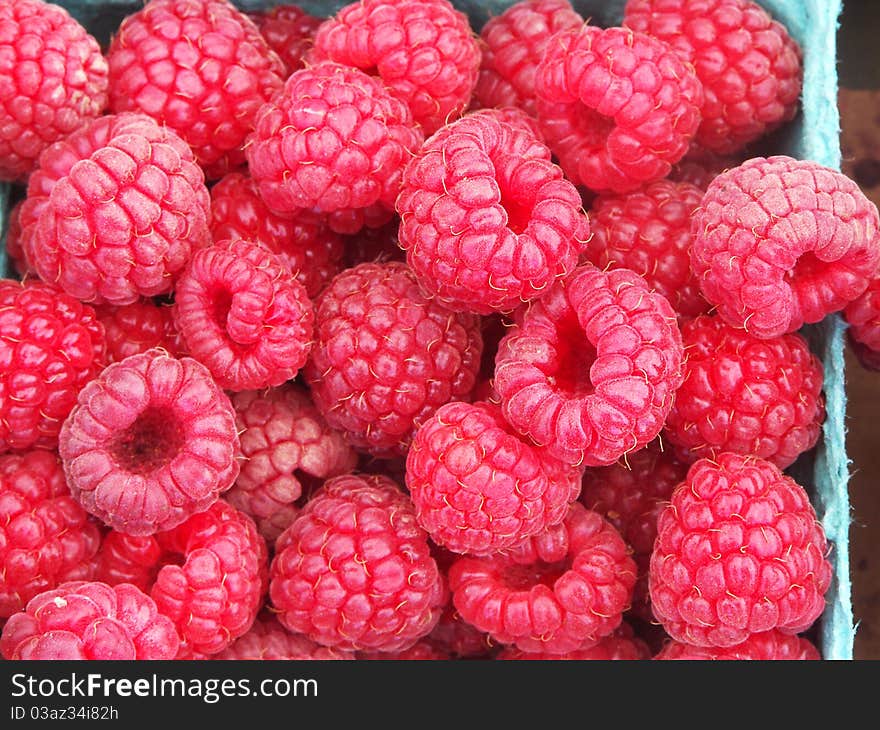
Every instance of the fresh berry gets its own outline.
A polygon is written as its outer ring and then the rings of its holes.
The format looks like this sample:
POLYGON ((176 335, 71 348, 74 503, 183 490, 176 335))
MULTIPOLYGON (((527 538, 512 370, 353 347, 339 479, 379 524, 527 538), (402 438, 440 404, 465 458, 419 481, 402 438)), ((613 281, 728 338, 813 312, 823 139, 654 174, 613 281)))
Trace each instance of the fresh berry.
POLYGON ((105 358, 104 331, 92 308, 38 280, 25 283, 0 278, 0 452, 38 448, 56 448, 62 422, 74 407, 78 393, 103 367, 105 358))
POLYGON ((304 373, 316 405, 331 427, 343 431, 354 446, 379 456, 404 455, 414 432, 443 403, 467 398, 474 386, 482 349, 479 320, 475 315, 453 312, 420 292, 415 276, 405 264, 392 262, 383 264, 363 264, 342 272, 331 282, 316 302, 316 341, 304 373))
POLYGON ((848 325, 847 332, 848 341, 850 345, 863 367, 872 370, 880 370, 880 277, 875 277, 870 281, 866 290, 857 298, 848 304, 842 313, 848 325))
POLYGON ((681 60, 669 45, 648 35, 621 28, 601 28, 585 25, 576 30, 563 31, 555 35, 542 58, 535 76, 538 119, 545 138, 571 181, 597 192, 628 192, 646 183, 666 177, 674 164, 685 155, 699 124, 703 91, 692 67, 681 60))
POLYGON ((274 253, 245 239, 219 241, 195 253, 179 280, 175 291, 174 320, 191 356, 205 364, 220 387, 236 391, 277 386, 294 377, 306 362, 313 334, 314 311, 305 289, 274 253))
POLYGON ((408 105, 416 121, 428 136, 464 111, 470 102, 480 65, 480 49, 466 16, 445 0, 359 0, 343 7, 336 15, 323 23, 315 34, 313 51, 315 59, 327 59, 377 75, 383 85, 408 105))
POLYGON ((110 365, 80 391, 78 403, 60 429, 59 450, 72 495, 88 511, 118 531, 137 536, 174 528, 193 514, 206 510, 234 481, 239 471, 239 443, 232 404, 204 366, 190 358, 176 359, 161 350, 151 350, 110 365))
POLYGON ((629 0, 625 6, 623 24, 630 29, 648 34, 667 42, 688 65, 692 65, 703 87, 705 97, 700 109, 702 120, 694 140, 706 149, 720 153, 729 153, 737 151, 793 118, 796 113, 802 86, 803 75, 801 50, 781 23, 774 20, 766 10, 751 0, 629 0))
MULTIPOLYGON (((463 620, 450 601, 433 631, 429 634, 428 639, 434 647, 454 658, 463 659, 485 658, 493 651, 493 645, 491 639, 488 635, 463 620)), ((451 563, 459 556, 453 556, 451 563)))
POLYGON ((271 569, 270 599, 281 623, 291 631, 302 633, 322 645, 352 650, 401 651, 411 646, 434 629, 446 600, 445 584, 429 548, 426 534, 417 524, 415 512, 407 496, 390 479, 380 476, 345 475, 330 480, 316 493, 286 532, 279 539, 271 569))
POLYGON ((658 660, 680 660, 695 661, 718 660, 722 661, 739 660, 771 661, 814 660, 821 660, 819 650, 807 639, 775 630, 752 635, 743 642, 733 647, 717 648, 693 646, 676 641, 669 641, 654 658, 658 660))
POLYGON ((556 654, 545 652, 526 652, 514 647, 508 647, 501 651, 496 658, 500 660, 551 661, 560 660, 591 661, 626 661, 645 660, 651 658, 649 647, 643 640, 635 636, 633 631, 629 624, 623 623, 614 633, 602 639, 597 644, 589 645, 585 648, 577 648, 563 654, 556 654))
POLYGON ((160 568, 167 555, 154 535, 134 536, 111 529, 103 538, 95 562, 95 580, 114 586, 123 583, 133 584, 146 593, 150 591, 160 568))
POLYGON ((770 462, 753 457, 723 452, 713 461, 704 458, 691 466, 686 480, 672 495, 671 502, 659 516, 657 538, 650 565, 650 594, 654 615, 673 640, 705 647, 731 647, 746 641, 751 635, 776 629, 788 634, 801 632, 811 626, 826 607, 824 597, 832 577, 826 536, 804 489, 770 462))
POLYGON ((155 602, 135 586, 124 584, 112 587, 99 582, 72 581, 38 595, 29 601, 24 611, 11 617, 4 626, 0 643, 0 651, 7 660, 168 660, 175 658, 180 641, 171 620, 157 611, 155 602))
POLYGON ((60 5, 39 0, 0 0, 0 180, 25 182, 42 151, 103 112, 107 104, 108 66, 97 41, 60 5))
POLYGON ((108 305, 99 305, 95 307, 96 314, 104 328, 108 363, 117 362, 133 355, 145 352, 153 348, 161 348, 173 356, 179 357, 187 354, 185 343, 174 325, 171 306, 156 303, 148 299, 141 299, 127 305, 118 306, 108 305))
POLYGON ((101 117, 48 148, 41 156, 38 167, 29 179, 28 194, 20 213, 22 245, 28 262, 44 280, 58 285, 69 294, 84 301, 125 305, 143 297, 168 293, 193 250, 210 242, 209 226, 210 203, 204 177, 186 144, 172 131, 139 114, 121 114, 101 117))
POLYGON ((504 106, 499 107, 481 108, 470 111, 467 116, 475 117, 487 116, 521 129, 528 132, 537 140, 543 141, 543 136, 536 118, 528 114, 518 107, 504 106))
POLYGON ((253 20, 269 47, 278 54, 285 66, 286 76, 303 67, 306 54, 312 46, 314 34, 322 22, 322 19, 311 15, 295 4, 278 5, 268 10, 248 13, 249 17, 253 20))
POLYGON ((818 322, 828 314, 841 310, 863 292, 880 265, 880 220, 876 206, 861 191, 856 183, 841 173, 809 161, 779 156, 753 159, 714 178, 693 218, 692 266, 705 297, 728 323, 757 337, 770 338, 799 329, 803 324, 818 322))
POLYGON ((281 88, 285 74, 283 61, 270 48, 251 20, 225 0, 149 0, 143 8, 127 16, 113 37, 107 53, 110 73, 110 107, 113 112, 134 111, 142 112, 181 136, 192 149, 209 179, 217 179, 227 172, 243 166, 245 159, 243 147, 259 108, 281 88))
POLYGON ((211 659, 236 661, 245 660, 275 661, 282 660, 313 661, 342 660, 355 660, 355 655, 351 652, 322 646, 301 635, 289 632, 274 617, 258 618, 249 630, 220 653, 213 655, 211 659))
POLYGON ((453 122, 429 138, 406 168, 397 207, 401 220, 399 245, 407 251, 407 259, 423 287, 454 309, 484 314, 512 309, 542 295, 551 283, 573 270, 590 229, 578 190, 564 178, 562 169, 552 162, 550 150, 525 129, 502 122, 489 114, 472 114, 453 122))
POLYGON ((363 660, 421 661, 436 661, 451 660, 452 656, 441 647, 428 640, 422 640, 412 646, 399 652, 383 652, 379 651, 367 652, 359 652, 357 659, 363 660))

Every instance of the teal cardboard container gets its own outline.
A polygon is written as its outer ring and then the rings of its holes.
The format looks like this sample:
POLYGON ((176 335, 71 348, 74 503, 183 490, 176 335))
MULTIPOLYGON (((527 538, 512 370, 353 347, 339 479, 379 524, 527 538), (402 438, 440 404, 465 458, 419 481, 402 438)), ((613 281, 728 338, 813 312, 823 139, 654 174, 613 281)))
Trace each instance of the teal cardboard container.
MULTIPOLYGON (((816 354, 822 359, 825 369, 825 392, 827 415, 819 445, 788 470, 808 489, 832 547, 830 556, 834 569, 834 579, 827 596, 827 607, 819 623, 817 641, 824 659, 852 660, 855 631, 852 611, 849 554, 850 503, 848 493, 849 463, 845 447, 845 416, 844 323, 838 315, 831 315, 822 322, 804 329, 816 354)), ((840 169, 839 116, 837 101, 836 35, 842 0, 758 0, 777 20, 781 21, 801 46, 804 56, 804 85, 798 117, 761 145, 760 154, 784 154, 814 161, 835 169, 840 169)), ((140 0, 53 0, 67 9, 105 45, 123 17, 144 5, 140 0)), ((626 0, 573 0, 574 7, 594 24, 606 26, 619 25, 626 0)), ((498 14, 513 3, 509 0, 452 0, 454 5, 468 13, 477 32, 489 17, 498 14)), ((339 0, 299 0, 298 5, 318 16, 330 15, 347 3, 339 0)), ((235 0, 236 5, 245 10, 261 9, 280 4, 286 0, 235 0)), ((0 230, 6 231, 9 186, 0 186, 0 230)), ((0 241, 0 272, 6 269, 3 241, 0 241)))

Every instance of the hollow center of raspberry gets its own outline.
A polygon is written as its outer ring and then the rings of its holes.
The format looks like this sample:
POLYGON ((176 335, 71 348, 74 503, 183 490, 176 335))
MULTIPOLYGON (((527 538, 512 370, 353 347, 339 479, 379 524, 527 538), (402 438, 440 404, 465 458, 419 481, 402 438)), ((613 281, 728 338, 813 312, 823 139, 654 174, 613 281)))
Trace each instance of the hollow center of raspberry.
POLYGON ((532 216, 533 206, 533 201, 523 199, 522 191, 515 191, 509 186, 502 186, 501 190, 502 194, 501 201, 501 205, 505 210, 508 216, 507 227, 516 234, 521 234, 526 228, 532 216))
POLYGON ((149 408, 140 415, 137 420, 116 439, 112 449, 112 453, 117 463, 124 469, 132 473, 143 475, 149 474, 167 465, 180 451, 184 443, 183 435, 177 419, 165 409, 149 408))
POLYGON ((823 278, 827 271, 829 264, 820 260, 811 252, 806 252, 797 259, 794 267, 786 272, 785 278, 789 284, 796 283, 801 284, 823 278))
POLYGON ((534 586, 542 584, 552 588, 557 579, 570 569, 572 562, 568 559, 552 563, 540 562, 526 565, 512 565, 505 568, 503 572, 502 579, 509 589, 518 591, 527 590, 534 586))
POLYGON ((587 147, 601 149, 605 147, 609 135, 617 125, 613 119, 583 104, 576 104, 573 121, 581 139, 587 147))
POLYGON ((557 368, 553 374, 556 387, 564 395, 571 398, 586 397, 594 392, 594 387, 590 377, 590 368, 597 355, 595 347, 588 339, 574 315, 569 315, 558 323, 558 335, 555 343, 557 355, 557 368))

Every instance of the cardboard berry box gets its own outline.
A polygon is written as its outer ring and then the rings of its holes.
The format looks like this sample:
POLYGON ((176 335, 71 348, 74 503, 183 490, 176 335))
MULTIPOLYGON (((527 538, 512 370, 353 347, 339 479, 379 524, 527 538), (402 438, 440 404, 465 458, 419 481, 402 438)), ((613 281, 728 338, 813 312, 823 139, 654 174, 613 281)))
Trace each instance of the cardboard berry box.
MULTIPOLYGON (((809 492, 832 547, 830 555, 835 576, 827 596, 827 607, 818 624, 815 639, 825 659, 852 659, 854 636, 848 546, 850 507, 848 492, 849 461, 845 450, 844 322, 834 314, 821 323, 804 328, 813 349, 824 363, 827 416, 819 444, 788 470, 809 492)), ((800 110, 795 120, 759 144, 751 155, 783 154, 814 161, 835 169, 840 169, 839 118, 837 103, 836 33, 842 0, 757 0, 784 25, 804 51, 804 82, 800 110)), ((143 6, 143 0, 51 0, 67 9, 104 45, 125 16, 143 6)), ((601 26, 612 26, 620 23, 625 0, 573 0, 574 7, 586 18, 601 26)), ((513 4, 513 0, 452 0, 453 4, 469 14, 473 26, 478 32, 487 19, 513 4)), ((5 232, 10 193, 9 185, 0 185, 0 272, 6 272, 5 232)), ((343 0, 293 0, 313 15, 328 16, 347 3, 343 0)), ((263 9, 292 0, 233 0, 243 10, 263 9)))

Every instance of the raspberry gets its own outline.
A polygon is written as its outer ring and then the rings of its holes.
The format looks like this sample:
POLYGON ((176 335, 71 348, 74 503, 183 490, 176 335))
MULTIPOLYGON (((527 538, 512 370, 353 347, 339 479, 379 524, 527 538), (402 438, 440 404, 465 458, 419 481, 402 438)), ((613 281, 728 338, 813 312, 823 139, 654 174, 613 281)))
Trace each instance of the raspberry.
POLYGON ((282 624, 292 631, 302 633, 322 645, 351 650, 400 651, 410 647, 435 627, 446 599, 445 585, 428 545, 427 536, 417 524, 415 512, 407 496, 387 477, 347 475, 328 480, 279 540, 271 567, 270 599, 282 624))
POLYGON ((597 644, 589 645, 585 648, 577 648, 563 654, 556 654, 545 652, 526 652, 514 647, 509 647, 501 651, 496 658, 500 660, 529 660, 533 661, 542 660, 569 660, 582 661, 586 660, 603 661, 619 660, 623 661, 644 660, 651 658, 649 647, 644 641, 636 637, 631 627, 624 622, 614 633, 601 639, 597 644))
POLYGON ((210 657, 216 660, 296 660, 300 661, 311 660, 321 661, 328 660, 352 660, 356 657, 350 652, 322 646, 301 635, 290 633, 272 616, 264 619, 258 618, 247 632, 221 652, 210 657))
POLYGON ((490 634, 495 641, 527 651, 562 654, 597 643, 620 625, 623 611, 628 607, 636 577, 636 567, 620 534, 599 515, 575 503, 571 507, 565 522, 527 540, 506 554, 482 558, 462 557, 452 565, 448 577, 455 607, 465 621, 490 634))
POLYGON ((85 511, 71 498, 57 455, 47 451, 35 450, 24 453, 0 456, 0 588, 0 617, 6 618, 23 609, 34 596, 67 581, 92 577, 91 562, 100 544, 100 534, 97 526, 90 521, 85 511))
POLYGON ((466 398, 473 389, 482 351, 479 320, 475 315, 453 312, 420 292, 415 276, 405 264, 393 262, 382 264, 363 264, 340 273, 316 301, 316 342, 304 372, 316 405, 331 427, 342 430, 354 446, 379 456, 404 455, 414 432, 443 403, 466 398))
POLYGON ((468 107, 476 82, 480 61, 480 49, 466 16, 445 0, 360 0, 347 5, 320 26, 314 38, 314 55, 316 59, 328 59, 375 74, 388 89, 409 106, 416 121, 429 136, 468 107))
POLYGON ((625 7, 623 24, 630 29, 648 34, 667 42, 686 63, 693 66, 703 86, 705 97, 700 108, 702 119, 695 140, 707 150, 731 154, 795 117, 802 84, 801 50, 782 24, 776 21, 757 3, 750 0, 629 0, 625 7))
POLYGON ((534 117, 529 115, 520 108, 508 106, 499 106, 499 107, 476 109, 468 113, 467 116, 479 118, 483 116, 488 116, 497 120, 522 129, 530 133, 536 139, 543 142, 543 136, 537 121, 534 117))
POLYGON ((766 632, 754 634, 738 645, 727 648, 717 648, 693 646, 676 641, 669 641, 654 658, 658 660, 683 660, 694 661, 717 660, 725 661, 736 660, 755 660, 759 661, 778 660, 784 661, 801 660, 821 660, 819 650, 807 639, 794 635, 787 634, 777 630, 772 630, 766 632))
POLYGON ((362 652, 358 653, 358 659, 362 660, 429 661, 434 661, 451 660, 452 658, 449 653, 428 640, 422 640, 407 649, 397 652, 383 652, 379 651, 371 652, 362 652))
POLYGON ((245 239, 261 245, 276 254, 304 287, 309 297, 315 297, 326 284, 340 269, 344 251, 342 237, 330 229, 324 217, 305 209, 287 216, 276 215, 264 203, 253 180, 239 173, 230 173, 211 188, 212 234, 215 241, 227 239, 245 239))
POLYGON ((146 593, 150 591, 166 554, 154 535, 134 536, 112 530, 104 536, 95 560, 95 579, 112 586, 122 583, 131 583, 146 593))
POLYGON ((173 356, 180 357, 186 355, 186 347, 174 324, 170 306, 155 303, 151 300, 143 299, 124 306, 100 305, 95 307, 96 315, 104 328, 108 363, 118 362, 129 356, 145 352, 153 348, 161 348, 173 356))
POLYGON ((286 82, 281 93, 260 109, 246 150, 251 174, 266 205, 279 213, 294 213, 302 207, 330 215, 331 227, 335 215, 347 224, 343 232, 356 232, 372 208, 384 208, 390 218, 400 186, 404 164, 423 141, 421 133, 414 125, 409 107, 391 95, 379 81, 356 69, 326 61, 293 73, 286 82))
POLYGON ((174 658, 179 646, 179 638, 171 621, 159 612, 153 600, 134 586, 125 584, 111 587, 99 582, 72 581, 38 595, 29 601, 24 612, 13 615, 3 628, 0 649, 4 658, 11 660, 169 660, 174 658))
POLYGON ((105 353, 104 332, 92 308, 40 281, 21 282, 0 278, 0 453, 10 450, 26 450, 34 447, 52 449, 56 447, 61 424, 75 404, 78 392, 104 365, 105 353))
POLYGON ((251 20, 225 0, 149 0, 143 8, 127 16, 114 36, 107 53, 110 72, 110 107, 113 112, 140 111, 180 135, 192 149, 209 179, 216 179, 245 163, 243 147, 260 107, 281 88, 285 74, 283 61, 270 48, 251 20))
POLYGON ((778 629, 785 633, 798 633, 810 627, 825 607, 824 595, 832 579, 832 568, 826 557, 829 545, 805 490, 770 462, 733 453, 721 453, 713 461, 703 459, 692 464, 685 482, 672 494, 671 501, 658 518, 658 534, 650 565, 650 596, 655 616, 673 640, 705 647, 729 647, 746 641, 752 634, 778 629))
POLYGON ((805 323, 815 323, 859 297, 880 265, 880 218, 876 207, 849 177, 813 162, 777 156, 768 158, 753 158, 715 178, 708 188, 692 222, 694 238, 691 250, 692 267, 705 297, 731 326, 744 329, 755 337, 768 338, 795 331, 805 323))
POLYGON ((27 259, 44 280, 55 283, 75 298, 96 303, 129 304, 137 299, 171 292, 176 276, 184 266, 192 251, 208 243, 209 196, 201 169, 194 162, 191 151, 178 136, 143 115, 125 114, 102 116, 46 150, 29 181, 27 197, 20 212, 22 244, 27 259))
POLYGON ((219 386, 234 391, 277 386, 294 377, 306 361, 310 349, 314 323, 314 312, 306 291, 277 256, 261 246, 243 239, 222 241, 196 252, 177 284, 173 312, 175 323, 191 355, 207 366, 219 386))
POLYGON ((844 319, 848 323, 847 336, 850 345, 863 367, 872 370, 880 370, 880 295, 880 277, 870 279, 868 287, 861 295, 847 305, 843 312, 844 319))
POLYGON ((271 543, 293 522, 298 510, 294 504, 303 494, 303 487, 351 471, 356 465, 356 455, 340 433, 331 429, 318 412, 306 391, 292 383, 265 392, 247 391, 235 394, 232 399, 236 414, 244 461, 237 482, 225 496, 227 501, 253 518, 263 536, 271 543))
POLYGON ((59 450, 70 489, 75 499, 89 512, 117 531, 139 536, 173 528, 193 514, 207 509, 237 478, 239 445, 231 403, 204 366, 190 358, 176 359, 159 350, 151 350, 112 364, 80 391, 78 402, 61 428, 59 450))
POLYGON ((251 519, 221 500, 176 528, 157 537, 164 550, 183 556, 183 564, 166 564, 159 572, 151 594, 161 612, 173 619, 182 640, 178 659, 192 655, 212 655, 224 650, 236 639, 246 633, 254 623, 268 585, 268 552, 251 519))
POLYGON ((709 311, 709 306, 700 293, 699 284, 691 270, 689 252, 692 240, 691 219, 703 196, 703 191, 690 184, 659 180, 631 193, 599 195, 590 210, 592 236, 585 257, 599 268, 620 267, 631 269, 642 276, 653 290, 666 297, 680 317, 687 318, 709 311))
POLYGON ((476 555, 488 555, 510 547, 562 521, 567 515, 569 502, 577 498, 580 488, 580 474, 547 457, 516 434, 504 420, 499 407, 492 404, 452 402, 443 406, 419 428, 407 455, 406 480, 419 522, 435 542, 454 552, 476 555))
MULTIPOLYGON (((429 634, 428 639, 433 647, 454 658, 463 659, 472 659, 486 657, 492 650, 492 644, 489 636, 475 627, 465 622, 454 608, 450 602, 445 609, 433 631, 429 634)), ((453 560, 459 557, 453 555, 453 560)))
POLYGON ((713 458, 724 450, 769 460, 781 469, 789 467, 800 454, 817 444, 825 414, 823 393, 823 364, 810 351, 806 340, 798 332, 762 340, 729 326, 717 317, 703 316, 682 325, 682 335, 687 355, 683 381, 665 425, 665 436, 683 460, 690 462, 702 457, 713 458))
POLYGON ((539 63, 553 35, 557 32, 579 28, 586 21, 573 9, 569 0, 519 0, 499 15, 490 18, 479 33, 483 46, 481 69, 474 92, 474 101, 483 108, 516 107, 532 117, 536 116, 535 74, 539 63))
POLYGON ((505 417, 516 430, 548 449, 550 454, 573 465, 605 466, 649 443, 659 434, 681 380, 683 348, 674 312, 665 297, 650 291, 644 279, 624 268, 603 272, 588 263, 560 282, 522 314, 499 345, 494 382, 505 417))
POLYGON ((430 138, 407 166, 396 208, 401 216, 400 246, 407 251, 407 260, 423 286, 453 308, 482 314, 512 309, 543 294, 550 283, 572 271, 590 230, 578 191, 551 160, 551 151, 524 128, 505 123, 485 113, 470 115, 450 124, 430 138))
POLYGON ((0 5, 0 180, 25 182, 43 150, 102 113, 107 103, 108 67, 97 41, 61 6, 39 0, 1 0, 0 5))
POLYGON ((304 58, 308 50, 312 47, 314 34, 322 22, 321 18, 310 15, 296 4, 280 5, 265 11, 247 14, 254 22, 268 45, 282 60, 287 76, 304 66, 304 58))
POLYGON ((572 181, 598 192, 629 192, 648 182, 666 177, 674 164, 684 156, 699 125, 703 91, 692 67, 681 60, 669 45, 648 35, 621 28, 602 29, 584 24, 580 29, 560 32, 554 36, 536 70, 535 83, 539 124, 549 145, 572 181))

